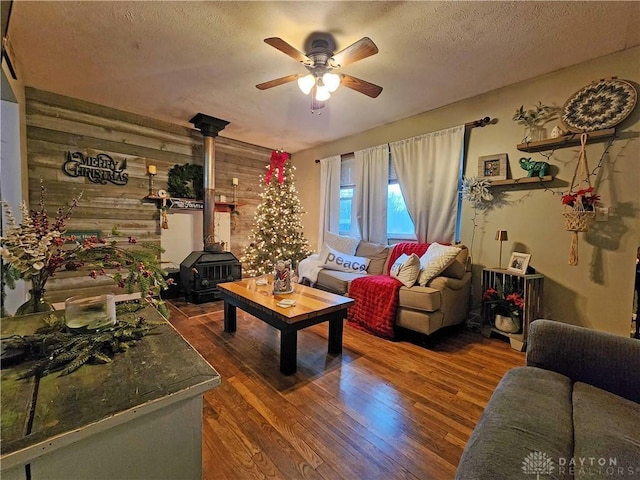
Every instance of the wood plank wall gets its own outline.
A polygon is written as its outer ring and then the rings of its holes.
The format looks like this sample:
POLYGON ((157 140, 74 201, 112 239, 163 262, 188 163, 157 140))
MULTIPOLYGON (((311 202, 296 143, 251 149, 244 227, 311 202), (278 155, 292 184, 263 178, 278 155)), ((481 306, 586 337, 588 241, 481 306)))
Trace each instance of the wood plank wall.
MULTIPOLYGON (((29 202, 32 208, 37 207, 40 196, 40 178, 46 187, 46 206, 50 216, 54 216, 58 207, 69 205, 73 198, 83 192, 82 200, 67 225, 70 230, 96 230, 107 236, 115 224, 125 233, 146 241, 160 242, 159 211, 155 204, 142 201, 150 189, 146 168, 148 164, 156 165, 158 172, 154 180, 154 191, 167 188, 168 170, 176 164, 192 163, 201 165, 203 160, 202 137, 198 130, 168 123, 142 116, 31 88, 26 88, 26 108, 29 202), (124 186, 95 184, 83 177, 72 178, 63 172, 62 167, 68 151, 79 151, 86 155, 105 153, 117 161, 127 160, 128 183, 124 186)), ((231 251, 239 258, 248 243, 248 237, 253 227, 255 210, 259 202, 260 181, 269 162, 271 149, 244 143, 219 136, 216 140, 216 195, 226 195, 229 202, 232 198, 232 178, 239 178, 237 197, 239 215, 231 236, 231 251)), ((108 290, 123 293, 107 278, 92 280, 84 273, 61 272, 48 281, 46 298, 50 301, 60 301, 70 296, 108 290)), ((179 234, 168 229, 163 234, 179 234)))

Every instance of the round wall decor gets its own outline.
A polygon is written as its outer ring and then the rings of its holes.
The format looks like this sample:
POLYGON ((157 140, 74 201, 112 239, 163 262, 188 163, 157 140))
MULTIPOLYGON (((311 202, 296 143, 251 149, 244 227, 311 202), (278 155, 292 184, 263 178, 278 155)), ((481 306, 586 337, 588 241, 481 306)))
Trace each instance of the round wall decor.
POLYGON ((589 84, 574 94, 566 103, 563 108, 562 122, 573 132, 587 132, 614 127, 623 121, 634 109, 637 99, 637 93, 633 85, 627 81, 615 79, 606 79, 589 84))

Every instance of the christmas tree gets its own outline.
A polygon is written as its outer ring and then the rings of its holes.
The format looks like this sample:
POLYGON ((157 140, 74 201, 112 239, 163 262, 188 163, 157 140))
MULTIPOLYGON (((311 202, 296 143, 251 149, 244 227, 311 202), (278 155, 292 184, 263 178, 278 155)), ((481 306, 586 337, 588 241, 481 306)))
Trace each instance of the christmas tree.
POLYGON ((273 151, 271 158, 271 163, 264 180, 264 191, 260 194, 261 202, 256 209, 255 218, 256 226, 249 238, 250 244, 245 250, 241 260, 243 267, 243 273, 249 276, 256 276, 273 272, 274 265, 279 260, 291 260, 294 270, 299 261, 311 255, 308 242, 302 232, 301 216, 303 212, 294 183, 294 176, 295 168, 288 160, 288 153, 281 151, 273 151))

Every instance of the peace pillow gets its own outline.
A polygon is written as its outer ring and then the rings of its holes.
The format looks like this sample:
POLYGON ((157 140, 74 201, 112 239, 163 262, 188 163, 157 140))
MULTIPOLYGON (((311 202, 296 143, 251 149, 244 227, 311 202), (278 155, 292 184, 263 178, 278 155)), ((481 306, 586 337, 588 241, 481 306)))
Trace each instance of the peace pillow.
POLYGON ((334 270, 338 270, 353 273, 365 273, 371 260, 365 257, 359 257, 342 253, 327 246, 326 245, 321 254, 321 259, 324 261, 323 268, 334 270))
POLYGON ((460 247, 442 245, 434 241, 429 247, 425 253, 420 259, 420 264, 421 268, 417 282, 421 286, 425 286, 434 278, 444 271, 450 265, 454 262, 461 249, 460 247))
POLYGON ((398 257, 390 269, 390 276, 396 278, 408 288, 413 287, 420 272, 420 259, 414 252, 411 255, 403 254, 398 257))

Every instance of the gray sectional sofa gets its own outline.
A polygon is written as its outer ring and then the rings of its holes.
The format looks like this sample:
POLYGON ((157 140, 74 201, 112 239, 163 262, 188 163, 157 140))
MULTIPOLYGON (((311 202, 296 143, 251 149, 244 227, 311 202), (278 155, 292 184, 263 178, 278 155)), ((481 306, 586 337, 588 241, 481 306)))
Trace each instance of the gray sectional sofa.
MULTIPOLYGON (((469 252, 465 245, 457 245, 462 248, 455 261, 425 287, 417 285, 411 287, 401 286, 399 293, 399 303, 396 315, 396 325, 405 328, 428 335, 443 327, 463 323, 467 317, 470 297, 471 279, 469 252)), ((359 276, 386 274, 392 246, 360 241, 355 253, 356 256, 370 258, 370 262, 366 274, 324 269, 319 272, 315 287, 342 295, 346 295, 351 281, 359 276)))
POLYGON ((457 480, 544 479, 589 479, 640 478, 640 341, 547 320, 535 320, 530 326, 525 366, 510 370, 500 382, 487 405, 463 452, 456 475, 457 480))

